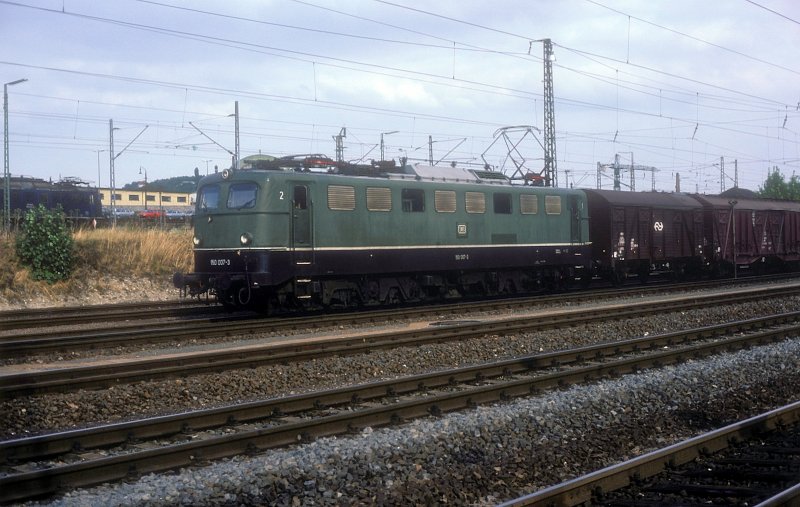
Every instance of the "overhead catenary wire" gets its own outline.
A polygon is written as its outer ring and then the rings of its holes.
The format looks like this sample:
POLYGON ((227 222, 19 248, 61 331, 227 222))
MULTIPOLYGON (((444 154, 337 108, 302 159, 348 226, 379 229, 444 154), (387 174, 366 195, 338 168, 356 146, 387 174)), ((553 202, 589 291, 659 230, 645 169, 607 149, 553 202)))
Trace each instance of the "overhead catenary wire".
MULTIPOLYGON (((322 107, 344 111, 360 111, 364 112, 369 111, 390 117, 399 118, 405 117, 411 119, 426 118, 444 123, 455 122, 455 119, 446 115, 439 115, 439 118, 434 118, 423 113, 416 112, 408 107, 400 107, 374 108, 369 106, 362 102, 347 103, 347 102, 333 100, 325 102, 316 107, 322 107)), ((652 115, 652 112, 644 110, 637 110, 637 107, 632 107, 630 111, 616 108, 597 100, 580 100, 584 97, 570 98, 556 95, 556 101, 559 106, 568 106, 572 108, 580 108, 589 111, 595 111, 614 110, 638 115, 644 117, 658 117, 673 120, 677 122, 684 122, 690 120, 685 114, 680 113, 678 109, 664 111, 665 115, 659 114, 652 115)), ((479 91, 482 93, 493 93, 498 92, 504 94, 511 93, 515 99, 530 100, 536 101, 542 94, 536 94, 533 88, 530 90, 509 90, 498 88, 492 88, 493 85, 489 83, 480 83, 476 86, 483 86, 488 89, 479 91)), ((184 102, 189 91, 205 93, 215 93, 222 96, 252 96, 248 90, 235 90, 236 87, 224 88, 213 91, 208 91, 197 88, 190 88, 185 86, 179 90, 183 96, 184 102)), ((643 76, 635 76, 632 81, 627 80, 620 77, 619 82, 620 88, 632 92, 640 93, 644 96, 648 96, 647 85, 643 85, 638 81, 643 76)), ((757 112, 763 112, 768 110, 768 107, 763 107, 762 99, 766 99, 766 97, 742 97, 734 99, 729 96, 720 96, 720 100, 736 102, 741 101, 742 104, 752 105, 757 112)), ((677 95, 672 94, 682 93, 676 88, 672 89, 668 86, 659 87, 659 93, 663 88, 664 103, 671 102, 677 104, 686 103, 677 95)), ((407 76, 403 76, 403 79, 408 79, 413 81, 431 83, 443 86, 448 86, 447 81, 443 80, 442 76, 452 81, 453 76, 448 73, 444 76, 437 75, 433 78, 424 80, 418 77, 407 76), (442 80, 442 83, 435 83, 434 79, 437 80, 442 80)), ((277 94, 273 94, 272 97, 261 96, 258 100, 270 100, 288 103, 309 104, 301 98, 277 94)), ((386 71, 397 72, 402 72, 405 70, 398 67, 384 66, 387 68, 381 72, 378 67, 370 69, 364 69, 344 68, 347 66, 337 66, 345 70, 372 73, 379 75, 388 75, 386 71)), ((706 102, 706 97, 712 97, 707 93, 700 93, 699 96, 702 100, 698 107, 712 109, 717 111, 728 110, 735 110, 735 108, 727 108, 720 105, 714 106, 710 102, 706 102)), ((608 79, 604 79, 601 75, 592 76, 587 72, 581 73, 581 69, 575 69, 579 75, 589 79, 594 79, 598 82, 608 84, 608 79)), ((749 123, 758 123, 745 115, 740 115, 740 119, 732 121, 733 124, 745 125, 749 123)), ((757 133, 749 132, 746 134, 762 138, 769 138, 768 131, 764 130, 762 126, 762 131, 757 133)), ((472 122, 477 118, 462 117, 461 120, 465 120, 461 125, 474 125, 479 126, 480 122, 472 122)), ((246 49, 236 45, 240 42, 229 38, 229 42, 225 42, 226 46, 236 49, 246 49)), ((568 140, 572 134, 565 132, 558 132, 559 137, 568 140)), ((76 113, 72 115, 72 120, 76 122, 80 121, 83 116, 76 113)), ((451 39, 453 38, 445 37, 441 40, 451 41, 451 45, 448 48, 449 52, 453 50, 452 44, 457 43, 451 39)), ((312 60, 307 60, 299 59, 299 61, 305 61, 316 62, 316 58, 325 56, 319 55, 311 55, 312 60)), ((136 84, 141 84, 146 86, 161 85, 156 83, 147 83, 140 81, 136 81, 136 84)), ((512 53, 498 51, 497 54, 502 57, 512 55, 512 53)), ((397 42, 388 38, 381 41, 391 45, 397 42)), ((483 122, 484 125, 502 125, 501 120, 494 124, 490 122, 483 122)), ((353 65, 360 65, 362 62, 358 59, 353 59, 353 65)), ((75 98, 82 103, 86 103, 86 97, 75 98)), ((151 122, 149 118, 136 120, 144 123, 151 122)), ((624 127, 620 129, 623 138, 627 131, 624 127)), ((563 65, 557 64, 558 68, 567 69, 568 65, 563 65)), ((178 116, 180 118, 184 116, 185 106, 178 116)), ((140 2, 151 4, 163 4, 163 2, 140 2)), ((443 134, 459 135, 456 132, 450 131, 443 134)), ((775 104, 774 99, 767 99, 769 104, 775 104)), ((341 34, 331 33, 327 35, 339 37, 341 34)), ((457 41, 459 50, 464 41, 457 41)), ((633 104, 633 101, 626 100, 625 104, 633 104)), ((728 90, 720 90, 727 94, 732 93, 728 90)), ((521 39, 528 39, 520 34, 512 34, 519 35, 521 39)), ((458 87, 464 89, 463 81, 458 87)), ((186 40, 195 40, 194 35, 186 40)), ((337 65, 326 61, 326 65, 337 65)), ((796 138, 794 140, 788 139, 796 145, 796 138)), ((424 34, 422 30, 418 30, 419 34, 424 34)), ((688 92, 682 92, 687 94, 696 92, 687 91, 688 92)), ((791 117, 789 117, 789 126, 791 126, 791 117)), ((178 85, 184 85, 187 83, 178 83, 178 85)), ((461 21, 453 18, 454 22, 461 21)), ((391 2, 382 2, 386 5, 391 2)), ((476 27, 482 25, 475 23, 476 27)), ((83 106, 81 106, 81 114, 83 111, 83 106)), ((720 123, 710 121, 707 123, 720 123)), ((781 104, 785 108, 787 104, 781 104)), ((190 119, 197 121, 192 118, 190 113, 190 119)), ((156 30, 156 33, 161 33, 156 30)))

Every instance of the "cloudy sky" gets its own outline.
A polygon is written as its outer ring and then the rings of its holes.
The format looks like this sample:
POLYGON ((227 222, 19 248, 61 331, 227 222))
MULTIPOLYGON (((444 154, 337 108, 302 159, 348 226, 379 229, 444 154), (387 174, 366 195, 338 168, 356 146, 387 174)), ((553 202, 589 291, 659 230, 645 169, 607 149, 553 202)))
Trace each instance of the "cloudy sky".
MULTIPOLYGON (((319 153, 335 157, 334 137, 346 127, 345 158, 356 162, 379 158, 382 132, 385 158, 426 162, 432 146, 434 163, 487 164, 510 173, 517 163, 536 172, 542 169, 543 87, 542 39, 551 38, 556 59, 553 63, 558 186, 597 187, 599 164, 636 164, 634 186, 640 189, 672 190, 679 174, 682 191, 720 192, 722 161, 725 188, 732 188, 737 167, 739 186, 756 190, 776 165, 787 177, 800 170, 800 4, 795 0, 646 1, 642 0, 439 0, 237 0, 228 2, 164 0, 0 0, 0 81, 7 83, 24 78, 29 81, 8 87, 11 174, 55 179, 72 176, 106 187, 109 183, 109 120, 113 119, 116 183, 186 175, 228 167, 235 147, 234 108, 238 100, 241 155, 319 153), (509 144, 518 147, 517 159, 508 158, 509 144)), ((602 188, 611 188, 611 168, 599 171, 602 188)))

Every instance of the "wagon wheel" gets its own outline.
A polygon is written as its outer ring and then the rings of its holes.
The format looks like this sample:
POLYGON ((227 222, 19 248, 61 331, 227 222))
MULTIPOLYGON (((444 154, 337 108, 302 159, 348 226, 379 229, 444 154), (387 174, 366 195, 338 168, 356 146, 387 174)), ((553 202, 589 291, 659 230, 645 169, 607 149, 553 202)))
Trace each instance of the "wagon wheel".
POLYGON ((637 273, 640 283, 643 285, 647 284, 650 274, 649 264, 643 264, 639 266, 637 273))

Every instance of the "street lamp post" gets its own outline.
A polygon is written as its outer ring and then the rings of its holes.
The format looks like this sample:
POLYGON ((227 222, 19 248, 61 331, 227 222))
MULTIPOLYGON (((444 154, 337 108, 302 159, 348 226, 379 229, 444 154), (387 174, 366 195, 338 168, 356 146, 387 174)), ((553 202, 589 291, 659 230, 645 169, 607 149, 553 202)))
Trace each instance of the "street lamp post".
POLYGON ((10 233, 10 212, 11 208, 10 201, 10 178, 9 155, 8 97, 8 86, 12 86, 27 81, 27 79, 18 79, 4 84, 3 106, 4 108, 4 232, 10 233))
POLYGON ((144 170, 144 209, 147 210, 147 200, 148 196, 147 194, 148 188, 147 169, 140 166, 139 170, 139 174, 141 175, 143 170, 144 170))

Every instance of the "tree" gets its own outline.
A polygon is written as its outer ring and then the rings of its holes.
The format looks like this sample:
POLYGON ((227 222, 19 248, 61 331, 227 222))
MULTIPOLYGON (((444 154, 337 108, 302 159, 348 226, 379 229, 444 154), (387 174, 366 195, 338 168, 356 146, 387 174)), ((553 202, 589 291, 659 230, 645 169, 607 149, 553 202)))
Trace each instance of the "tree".
POLYGON ((766 198, 788 200, 800 201, 800 179, 794 174, 787 183, 787 181, 776 165, 768 176, 763 185, 759 189, 759 196, 766 198))
POLYGON ((49 210, 41 204, 26 213, 23 219, 21 232, 16 237, 16 252, 21 262, 31 268, 31 273, 34 279, 43 280, 51 283, 68 278, 73 269, 74 259, 74 245, 71 233, 67 226, 64 214, 60 206, 55 210, 49 210))

